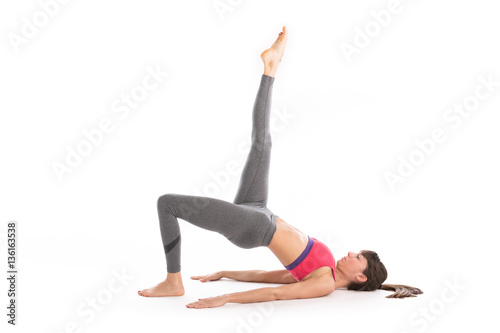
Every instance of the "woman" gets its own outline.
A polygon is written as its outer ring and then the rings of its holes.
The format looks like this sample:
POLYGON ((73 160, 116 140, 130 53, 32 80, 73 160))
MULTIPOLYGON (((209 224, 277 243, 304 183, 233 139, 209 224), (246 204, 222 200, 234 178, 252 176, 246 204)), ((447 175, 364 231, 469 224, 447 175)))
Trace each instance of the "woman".
POLYGON ((347 287, 347 289, 368 291, 379 289, 392 290, 397 292, 387 297, 412 297, 423 292, 417 288, 400 285, 381 285, 387 277, 387 273, 377 254, 372 251, 350 252, 336 263, 331 251, 320 241, 303 233, 270 211, 267 207, 269 169, 272 143, 269 126, 272 89, 278 67, 284 52, 288 35, 285 26, 273 45, 260 55, 265 65, 253 110, 252 145, 243 170, 236 196, 233 203, 213 198, 175 194, 166 194, 159 197, 158 207, 161 235, 165 253, 168 273, 166 279, 155 286, 138 292, 139 295, 148 297, 179 296, 184 295, 180 263, 181 237, 177 218, 181 218, 199 227, 220 233, 236 246, 247 249, 263 246, 268 247, 286 268, 282 270, 270 271, 224 271, 206 275, 190 277, 202 282, 219 280, 223 277, 242 281, 285 284, 281 286, 263 288, 202 299, 186 305, 189 308, 199 308, 216 307, 229 303, 245 303, 302 298, 310 298, 328 295, 337 288, 347 287))

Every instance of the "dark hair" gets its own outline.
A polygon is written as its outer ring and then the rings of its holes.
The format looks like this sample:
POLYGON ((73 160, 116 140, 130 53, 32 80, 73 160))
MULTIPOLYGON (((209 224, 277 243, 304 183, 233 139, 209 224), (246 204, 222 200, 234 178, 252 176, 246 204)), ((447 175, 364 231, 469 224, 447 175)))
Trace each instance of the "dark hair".
POLYGON ((367 281, 363 283, 357 283, 353 282, 347 286, 347 290, 368 291, 373 291, 379 289, 390 291, 394 291, 396 292, 385 297, 388 298, 394 298, 417 297, 414 295, 423 294, 423 291, 418 288, 405 285, 386 284, 382 284, 387 278, 387 271, 376 252, 367 250, 363 250, 359 252, 366 258, 368 263, 366 268, 362 273, 367 277, 367 281))

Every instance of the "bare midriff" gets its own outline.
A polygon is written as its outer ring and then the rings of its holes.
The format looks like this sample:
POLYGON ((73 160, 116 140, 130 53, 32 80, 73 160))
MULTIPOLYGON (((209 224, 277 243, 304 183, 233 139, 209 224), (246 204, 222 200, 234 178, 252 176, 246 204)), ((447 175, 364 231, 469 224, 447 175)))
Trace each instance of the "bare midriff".
MULTIPOLYGON (((277 229, 268 247, 275 255, 279 259, 283 266, 287 266, 294 262, 306 248, 308 241, 308 235, 284 221, 282 218, 277 217, 277 229)), ((321 267, 313 271, 303 278, 301 281, 307 280, 311 278, 328 278, 333 281, 333 275, 331 267, 321 267)))
POLYGON ((268 247, 271 250, 284 266, 290 265, 294 260, 298 258, 305 249, 308 242, 308 236, 298 229, 289 224, 279 217, 277 217, 277 228, 268 247))

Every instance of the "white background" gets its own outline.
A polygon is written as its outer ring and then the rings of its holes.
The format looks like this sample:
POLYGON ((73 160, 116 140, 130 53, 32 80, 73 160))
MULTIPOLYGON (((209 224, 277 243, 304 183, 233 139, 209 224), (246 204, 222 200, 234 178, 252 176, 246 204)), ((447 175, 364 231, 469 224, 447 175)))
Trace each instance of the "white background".
POLYGON ((498 157, 500 86, 496 87, 456 129, 443 118, 449 108, 471 99, 484 76, 500 82, 499 12, 492 1, 400 1, 398 13, 349 58, 341 51, 342 42, 353 46, 366 26, 376 29, 372 13, 388 9, 390 1, 220 1, 232 8, 220 14, 212 1, 71 1, 60 5, 55 15, 17 47, 12 42, 41 11, 46 0, 1 3, 0 122, 0 215, 4 268, 7 221, 18 221, 18 326, 6 325, 7 281, 2 279, 2 326, 21 332, 63 332, 73 322, 78 332, 143 331, 263 332, 317 330, 359 332, 443 332, 493 329, 498 287, 497 235, 500 161, 498 157), (198 194, 233 201, 246 155, 238 147, 248 144, 251 128, 251 111, 263 70, 260 53, 272 44, 285 24, 289 31, 289 42, 275 81, 273 93, 273 147, 268 208, 310 236, 326 242, 338 260, 349 251, 376 250, 389 272, 387 282, 421 287, 425 294, 404 300, 386 299, 387 291, 361 292, 338 290, 322 298, 247 304, 232 304, 210 309, 189 309, 184 306, 200 298, 269 286, 228 280, 203 284, 188 277, 220 270, 259 269, 271 270, 284 268, 266 247, 246 250, 235 247, 221 235, 197 228, 180 219, 182 237, 182 270, 186 294, 176 298, 142 298, 136 292, 164 280, 166 271, 155 200, 164 193, 198 194), (93 130, 107 117, 115 126, 78 165, 59 179, 52 164, 65 162, 68 151, 86 140, 83 131, 93 130), (392 191, 383 173, 396 173, 401 160, 419 152, 415 140, 430 139, 435 128, 443 129, 447 137, 392 191), (123 120, 113 110, 113 103, 142 83, 148 66, 170 74, 123 120), (229 163, 237 163, 238 171, 219 185, 211 175, 223 175, 229 163), (130 279, 113 285, 122 290, 111 294, 108 285, 123 271, 130 279), (98 311, 89 305, 97 298, 98 311))

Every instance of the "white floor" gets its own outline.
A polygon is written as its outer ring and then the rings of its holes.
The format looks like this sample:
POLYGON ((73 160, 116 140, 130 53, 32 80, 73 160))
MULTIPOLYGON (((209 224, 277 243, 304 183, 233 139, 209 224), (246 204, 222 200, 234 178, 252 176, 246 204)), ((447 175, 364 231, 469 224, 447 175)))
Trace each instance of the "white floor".
MULTIPOLYGON (((463 332, 472 330, 489 331, 495 323, 493 318, 497 311, 494 307, 485 306, 498 294, 498 290, 488 295, 480 286, 473 283, 473 276, 465 271, 456 276, 425 275, 417 269, 414 281, 404 280, 419 287, 426 293, 415 298, 399 299, 386 299, 386 291, 366 292, 357 292, 338 289, 328 296, 312 299, 308 299, 241 304, 230 303, 218 308, 198 309, 189 309, 184 306, 198 299, 228 293, 278 285, 240 282, 226 279, 204 283, 189 279, 189 275, 211 272, 210 266, 220 266, 227 248, 208 250, 219 257, 208 263, 209 254, 195 265, 186 263, 183 271, 186 293, 183 297, 165 298, 145 298, 137 295, 136 291, 155 284, 162 278, 164 268, 153 265, 152 260, 160 260, 161 256, 153 254, 153 259, 140 260, 141 254, 146 257, 154 246, 133 246, 130 242, 128 250, 125 243, 116 243, 117 251, 131 260, 125 263, 102 254, 100 263, 91 263, 99 257, 99 239, 92 239, 91 243, 73 242, 73 246, 82 248, 74 256, 68 251, 57 258, 24 253, 23 257, 33 256, 37 261, 24 259, 19 281, 18 310, 19 314, 17 330, 24 332, 36 331, 47 332, 82 332, 133 331, 163 332, 176 329, 188 332, 269 332, 287 330, 294 332, 309 329, 343 330, 357 332, 372 330, 379 332, 435 332, 452 331, 463 332)), ((198 261, 193 251, 186 251, 185 261, 198 261)), ((255 249, 254 254, 265 262, 265 249, 255 249)), ((257 268, 259 258, 248 263, 248 269, 257 268)), ((71 241, 57 240, 66 248, 71 248, 71 241)), ((48 244, 47 252, 52 246, 48 244)))

